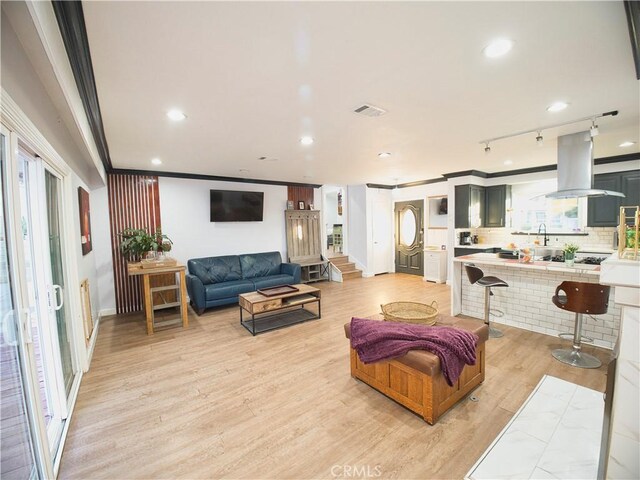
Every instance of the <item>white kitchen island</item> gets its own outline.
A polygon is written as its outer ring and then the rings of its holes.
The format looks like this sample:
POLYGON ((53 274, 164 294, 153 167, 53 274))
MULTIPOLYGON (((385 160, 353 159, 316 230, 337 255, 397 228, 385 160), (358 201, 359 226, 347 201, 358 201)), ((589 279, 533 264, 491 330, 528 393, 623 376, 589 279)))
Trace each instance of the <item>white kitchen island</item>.
MULTIPOLYGON (((564 281, 599 283, 600 266, 579 264, 569 267, 562 263, 540 261, 531 263, 521 263, 517 260, 502 259, 491 253, 478 253, 453 258, 451 315, 465 314, 480 319, 484 318, 484 287, 470 284, 464 269, 464 264, 474 264, 483 270, 484 274, 498 277, 508 283, 509 287, 492 288, 494 295, 491 300, 491 309, 504 311, 503 317, 492 316, 490 321, 554 336, 563 332, 573 332, 575 320, 574 313, 564 311, 555 306, 551 300, 558 285, 564 281)), ((583 323, 583 335, 594 339, 594 345, 612 349, 618 336, 620 321, 620 308, 614 302, 614 293, 612 289, 608 314, 595 316, 595 320, 586 314, 583 323)))

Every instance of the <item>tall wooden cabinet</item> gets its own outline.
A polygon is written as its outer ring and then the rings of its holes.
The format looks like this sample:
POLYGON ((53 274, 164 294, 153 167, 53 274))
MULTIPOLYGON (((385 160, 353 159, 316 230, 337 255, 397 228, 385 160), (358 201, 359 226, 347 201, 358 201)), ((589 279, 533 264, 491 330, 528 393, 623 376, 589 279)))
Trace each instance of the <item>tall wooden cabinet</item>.
POLYGON ((327 279, 329 279, 330 270, 327 266, 327 260, 322 256, 321 233, 321 213, 317 210, 285 210, 285 219, 287 246, 287 255, 289 262, 301 264, 301 282, 306 283, 327 279))

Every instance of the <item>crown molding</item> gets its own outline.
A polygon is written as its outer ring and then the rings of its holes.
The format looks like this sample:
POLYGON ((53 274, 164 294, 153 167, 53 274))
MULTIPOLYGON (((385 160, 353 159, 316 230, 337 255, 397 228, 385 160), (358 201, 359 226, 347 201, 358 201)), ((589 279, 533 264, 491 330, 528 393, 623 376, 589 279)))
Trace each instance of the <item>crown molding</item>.
POLYGON ((270 180, 243 178, 220 176, 179 172, 175 172, 148 170, 130 169, 114 168, 109 171, 109 174, 132 175, 148 175, 162 177, 187 179, 211 181, 216 181, 242 183, 261 184, 266 185, 287 186, 319 188, 323 185, 314 184, 291 182, 270 180))

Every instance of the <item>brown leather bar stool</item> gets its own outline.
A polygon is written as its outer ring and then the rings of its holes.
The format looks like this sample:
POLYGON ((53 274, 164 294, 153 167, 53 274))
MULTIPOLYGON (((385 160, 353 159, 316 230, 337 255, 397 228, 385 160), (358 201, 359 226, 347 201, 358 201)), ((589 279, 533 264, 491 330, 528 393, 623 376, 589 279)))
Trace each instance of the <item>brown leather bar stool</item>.
POLYGON ((563 363, 582 368, 597 368, 601 366, 601 362, 595 357, 580 350, 583 339, 582 332, 582 318, 585 313, 593 315, 607 313, 610 287, 598 284, 567 281, 563 281, 556 289, 555 294, 552 298, 552 302, 558 307, 567 311, 575 312, 575 325, 573 335, 573 344, 572 349, 556 349, 551 353, 555 358, 563 363))
POLYGON ((493 293, 491 290, 492 287, 508 287, 509 285, 504 281, 494 276, 485 276, 481 269, 472 265, 465 265, 465 269, 469 280, 471 284, 477 284, 486 288, 485 289, 484 322, 489 326, 489 338, 498 338, 503 336, 503 332, 491 326, 490 321, 491 310, 490 309, 490 298, 493 293))

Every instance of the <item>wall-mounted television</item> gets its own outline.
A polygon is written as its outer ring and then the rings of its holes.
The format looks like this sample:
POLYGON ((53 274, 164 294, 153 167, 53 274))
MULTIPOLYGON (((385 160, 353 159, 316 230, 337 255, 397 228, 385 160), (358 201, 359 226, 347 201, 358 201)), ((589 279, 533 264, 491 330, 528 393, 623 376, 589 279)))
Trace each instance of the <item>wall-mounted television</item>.
POLYGON ((264 192, 240 191, 210 190, 210 222, 240 222, 263 221, 263 214, 264 192))

